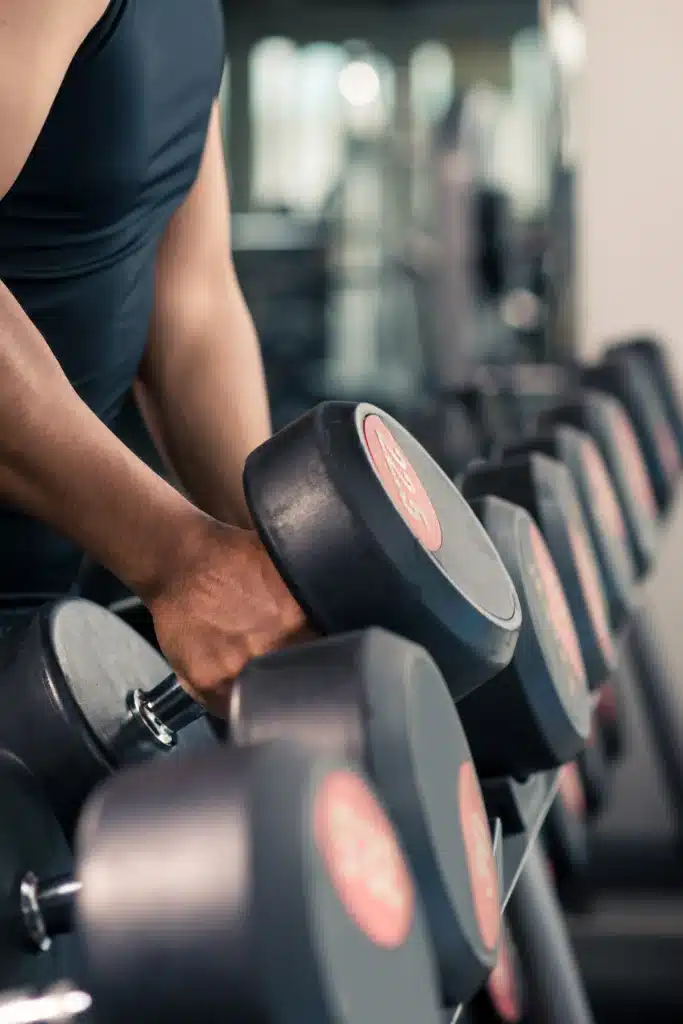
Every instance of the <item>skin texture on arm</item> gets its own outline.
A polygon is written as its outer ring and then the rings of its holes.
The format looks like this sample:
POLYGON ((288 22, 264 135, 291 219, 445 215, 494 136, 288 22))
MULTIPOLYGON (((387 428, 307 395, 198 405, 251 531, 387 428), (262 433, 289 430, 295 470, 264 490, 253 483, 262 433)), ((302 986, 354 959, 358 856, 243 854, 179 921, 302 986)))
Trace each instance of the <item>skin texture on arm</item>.
POLYGON ((245 527, 251 524, 242 489, 242 472, 247 455, 271 435, 271 421, 258 338, 236 277, 230 249, 230 210, 218 105, 214 105, 202 163, 194 188, 169 224, 158 254, 156 298, 149 339, 135 391, 136 399, 162 457, 172 467, 184 489, 204 511, 222 521, 245 527))

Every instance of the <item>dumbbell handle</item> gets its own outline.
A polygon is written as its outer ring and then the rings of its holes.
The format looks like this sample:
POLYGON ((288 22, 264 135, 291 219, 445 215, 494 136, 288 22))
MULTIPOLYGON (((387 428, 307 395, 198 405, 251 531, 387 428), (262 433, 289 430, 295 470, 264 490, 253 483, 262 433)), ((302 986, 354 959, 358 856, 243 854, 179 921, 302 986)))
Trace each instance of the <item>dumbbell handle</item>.
POLYGON ((61 984, 49 989, 39 996, 34 996, 21 993, 6 993, 0 997, 0 1024, 50 1024, 56 1022, 63 1024, 73 1020, 89 1010, 92 1005, 92 999, 88 994, 72 987, 68 984, 61 984))
POLYGON ((72 929, 75 900, 81 889, 81 883, 69 876, 62 876, 42 882, 30 871, 24 877, 20 886, 20 906, 21 916, 28 938, 42 953, 49 950, 52 938, 69 933, 72 929))
POLYGON ((127 753, 136 748, 141 741, 152 742, 162 750, 172 749, 177 741, 177 732, 205 714, 202 708, 180 684, 175 674, 171 674, 150 691, 134 690, 128 696, 126 717, 111 745, 116 757, 125 761, 127 753))

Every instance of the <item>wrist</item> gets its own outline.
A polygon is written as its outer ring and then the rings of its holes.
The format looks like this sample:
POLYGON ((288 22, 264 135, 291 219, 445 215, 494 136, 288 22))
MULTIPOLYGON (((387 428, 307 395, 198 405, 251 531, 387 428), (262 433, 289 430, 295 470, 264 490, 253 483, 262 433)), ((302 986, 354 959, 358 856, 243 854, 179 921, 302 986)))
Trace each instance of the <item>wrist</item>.
POLYGON ((133 592, 148 606, 175 589, 181 581, 191 573, 205 547, 207 537, 214 527, 214 521, 178 492, 174 492, 173 498, 162 510, 158 510, 148 529, 143 529, 140 539, 143 553, 127 571, 128 578, 124 580, 133 592))

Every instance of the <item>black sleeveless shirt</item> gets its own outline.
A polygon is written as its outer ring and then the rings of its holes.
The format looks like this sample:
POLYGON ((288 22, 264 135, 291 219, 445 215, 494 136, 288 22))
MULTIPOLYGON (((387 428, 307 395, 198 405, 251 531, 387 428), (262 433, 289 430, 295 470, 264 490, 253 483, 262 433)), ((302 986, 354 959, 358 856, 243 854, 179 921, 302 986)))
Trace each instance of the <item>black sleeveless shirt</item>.
MULTIPOLYGON (((166 225, 195 182, 204 147, 211 107, 220 87, 225 57, 221 0, 110 0, 109 9, 75 56, 41 134, 19 178, 0 204, 0 277, 45 338, 77 392, 103 421, 111 425, 137 372, 146 341, 153 300, 156 251, 166 225)), ((75 578, 82 554, 67 540, 15 510, 1 506, 0 511, 0 594, 4 599, 49 598, 66 593, 75 578)))

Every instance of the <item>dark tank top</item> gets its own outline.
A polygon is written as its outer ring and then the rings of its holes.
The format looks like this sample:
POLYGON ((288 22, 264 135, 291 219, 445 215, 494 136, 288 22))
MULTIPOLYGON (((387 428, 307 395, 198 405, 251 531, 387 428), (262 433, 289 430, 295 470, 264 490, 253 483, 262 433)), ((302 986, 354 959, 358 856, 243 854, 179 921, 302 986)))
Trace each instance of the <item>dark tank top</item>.
MULTIPOLYGON (((111 0, 107 12, 85 41, 71 65, 40 136, 18 180, 0 204, 0 277, 44 336, 76 391, 102 420, 111 426, 136 374, 146 342, 153 301, 156 250, 167 223, 196 180, 205 143, 211 106, 219 91, 225 57, 221 0, 111 0)), ((15 510, 0 505, 0 603, 47 599, 68 592, 78 571, 81 552, 58 534, 15 510)))

